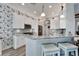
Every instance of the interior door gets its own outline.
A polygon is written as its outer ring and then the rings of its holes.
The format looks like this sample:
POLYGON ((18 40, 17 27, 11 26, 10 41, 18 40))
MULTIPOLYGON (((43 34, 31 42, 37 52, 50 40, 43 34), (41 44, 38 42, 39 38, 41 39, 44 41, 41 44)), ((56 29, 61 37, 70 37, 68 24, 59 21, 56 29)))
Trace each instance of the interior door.
POLYGON ((43 27, 40 25, 38 25, 38 36, 42 36, 43 34, 43 27))

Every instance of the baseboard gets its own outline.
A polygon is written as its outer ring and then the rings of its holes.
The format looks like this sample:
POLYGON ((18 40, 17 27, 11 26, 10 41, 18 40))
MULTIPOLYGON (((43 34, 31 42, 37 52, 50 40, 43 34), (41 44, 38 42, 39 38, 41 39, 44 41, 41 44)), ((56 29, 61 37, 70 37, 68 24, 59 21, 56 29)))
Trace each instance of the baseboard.
POLYGON ((2 49, 2 51, 6 50, 10 48, 12 48, 12 46, 8 46, 8 47, 2 49))

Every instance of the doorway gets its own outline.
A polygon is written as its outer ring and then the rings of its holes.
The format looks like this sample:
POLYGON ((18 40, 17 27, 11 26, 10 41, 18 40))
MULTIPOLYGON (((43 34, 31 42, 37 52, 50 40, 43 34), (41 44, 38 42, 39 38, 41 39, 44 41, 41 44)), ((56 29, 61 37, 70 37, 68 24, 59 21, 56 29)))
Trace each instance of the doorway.
POLYGON ((38 25, 38 36, 42 36, 43 34, 43 27, 40 25, 38 25))

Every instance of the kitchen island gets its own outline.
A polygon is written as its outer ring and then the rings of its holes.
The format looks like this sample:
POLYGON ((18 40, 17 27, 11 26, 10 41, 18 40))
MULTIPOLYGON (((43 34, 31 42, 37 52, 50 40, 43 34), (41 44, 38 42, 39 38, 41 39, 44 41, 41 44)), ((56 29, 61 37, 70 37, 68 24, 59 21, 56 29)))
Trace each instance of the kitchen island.
POLYGON ((41 44, 46 43, 52 43, 57 44, 59 42, 68 42, 73 43, 74 38, 73 37, 69 37, 64 36, 60 37, 29 37, 24 39, 28 40, 26 42, 26 56, 42 56, 42 51, 41 44))

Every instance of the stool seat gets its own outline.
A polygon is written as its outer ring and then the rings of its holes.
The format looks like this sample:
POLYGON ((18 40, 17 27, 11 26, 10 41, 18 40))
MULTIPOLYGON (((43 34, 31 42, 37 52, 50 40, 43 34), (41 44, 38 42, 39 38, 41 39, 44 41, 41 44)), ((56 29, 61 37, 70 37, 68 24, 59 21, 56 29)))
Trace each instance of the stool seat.
POLYGON ((75 54, 77 57, 78 53, 78 47, 70 43, 60 43, 59 42, 58 47, 64 51, 65 52, 65 56, 69 56, 69 52, 74 52, 75 50, 75 54))
POLYGON ((42 51, 44 56, 55 56, 57 54, 59 57, 60 53, 60 49, 53 44, 44 44, 46 45, 42 45, 42 51))
POLYGON ((61 48, 68 49, 78 48, 78 47, 72 44, 68 43, 59 43, 60 44, 58 45, 63 47, 61 48))
POLYGON ((55 51, 60 49, 53 44, 49 44, 47 45, 42 45, 43 50, 46 51, 55 51))

